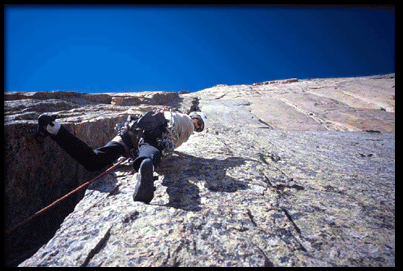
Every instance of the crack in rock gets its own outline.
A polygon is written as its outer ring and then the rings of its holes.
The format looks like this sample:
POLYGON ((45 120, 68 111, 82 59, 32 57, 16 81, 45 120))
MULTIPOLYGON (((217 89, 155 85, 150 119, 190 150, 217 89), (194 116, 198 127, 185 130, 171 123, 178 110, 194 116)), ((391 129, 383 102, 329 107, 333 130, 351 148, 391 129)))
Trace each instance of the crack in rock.
POLYGON ((80 267, 84 267, 88 265, 91 260, 94 256, 95 255, 100 252, 108 240, 110 236, 110 231, 112 227, 112 225, 108 227, 104 234, 102 234, 100 238, 96 243, 94 247, 89 251, 84 261, 80 266, 80 267))

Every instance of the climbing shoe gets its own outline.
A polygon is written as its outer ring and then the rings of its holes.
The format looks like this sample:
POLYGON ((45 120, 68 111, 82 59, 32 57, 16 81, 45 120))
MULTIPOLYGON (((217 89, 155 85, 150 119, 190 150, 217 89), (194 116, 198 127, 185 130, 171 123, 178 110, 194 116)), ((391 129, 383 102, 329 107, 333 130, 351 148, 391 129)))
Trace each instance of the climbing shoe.
POLYGON ((137 182, 134 191, 133 196, 133 200, 135 201, 139 201, 143 202, 147 204, 153 199, 154 193, 154 182, 153 173, 154 167, 151 159, 147 158, 145 159, 144 159, 140 165, 138 174, 137 174, 133 176, 137 177, 137 182))
POLYGON ((40 136, 45 137, 52 134, 52 135, 56 135, 59 131, 61 126, 61 124, 55 121, 57 117, 57 115, 53 115, 41 114, 38 119, 37 134, 42 135, 40 136))

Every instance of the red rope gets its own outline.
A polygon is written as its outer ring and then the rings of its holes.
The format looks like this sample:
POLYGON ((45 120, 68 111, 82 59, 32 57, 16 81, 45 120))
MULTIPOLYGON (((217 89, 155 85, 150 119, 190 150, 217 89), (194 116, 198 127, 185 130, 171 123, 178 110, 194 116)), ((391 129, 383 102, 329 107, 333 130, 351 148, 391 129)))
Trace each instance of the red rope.
POLYGON ((23 221, 17 224, 11 228, 6 231, 7 234, 19 227, 25 224, 32 219, 52 207, 66 198, 90 184, 107 173, 112 170, 125 161, 131 157, 127 157, 117 163, 106 170, 99 175, 83 184, 55 201, 54 202, 38 211, 23 221))

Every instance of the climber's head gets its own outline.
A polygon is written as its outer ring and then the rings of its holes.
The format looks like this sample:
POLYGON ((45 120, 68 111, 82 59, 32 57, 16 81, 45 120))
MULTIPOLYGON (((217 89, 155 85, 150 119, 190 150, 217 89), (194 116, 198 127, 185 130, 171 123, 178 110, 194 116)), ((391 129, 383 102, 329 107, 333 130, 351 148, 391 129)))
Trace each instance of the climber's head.
POLYGON ((203 131, 206 127, 206 123, 207 117, 204 113, 200 112, 192 112, 188 115, 191 117, 194 127, 194 131, 199 132, 203 131))

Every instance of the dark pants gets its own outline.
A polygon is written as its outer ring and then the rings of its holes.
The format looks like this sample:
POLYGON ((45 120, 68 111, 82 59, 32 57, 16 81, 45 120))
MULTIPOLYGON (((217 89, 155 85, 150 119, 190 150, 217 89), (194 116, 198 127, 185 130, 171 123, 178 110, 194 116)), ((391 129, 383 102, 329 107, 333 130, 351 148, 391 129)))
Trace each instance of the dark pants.
MULTIPOLYGON (((109 142, 103 147, 94 150, 84 142, 72 134, 62 125, 57 135, 51 135, 51 138, 61 147, 74 159, 88 170, 91 171, 98 171, 111 164, 121 156, 126 156, 127 154, 124 147, 120 144, 113 141, 109 142)), ((133 164, 135 170, 138 171, 141 162, 146 158, 150 158, 153 162, 154 167, 157 167, 161 159, 161 151, 159 150, 155 140, 149 140, 145 138, 143 143, 139 145, 139 155, 135 160, 133 164)))

